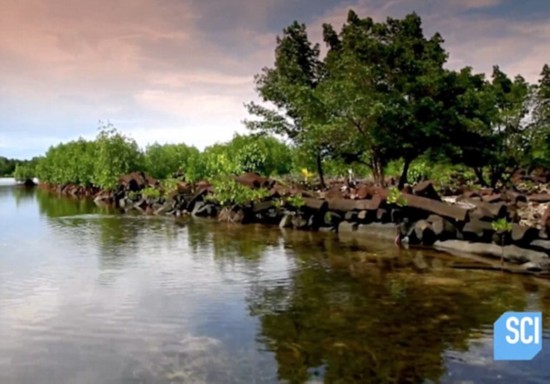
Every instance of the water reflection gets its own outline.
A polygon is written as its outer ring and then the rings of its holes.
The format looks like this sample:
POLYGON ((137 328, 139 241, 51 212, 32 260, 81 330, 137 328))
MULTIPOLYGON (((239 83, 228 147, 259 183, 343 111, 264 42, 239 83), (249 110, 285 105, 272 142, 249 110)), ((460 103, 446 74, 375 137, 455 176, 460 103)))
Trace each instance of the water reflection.
MULTIPOLYGON (((542 362, 550 356, 545 352, 537 362, 511 365, 493 363, 491 357, 491 327, 495 319, 506 310, 542 309, 546 325, 550 319, 550 287, 535 280, 507 275, 450 269, 456 259, 439 253, 415 250, 397 250, 391 242, 359 241, 329 234, 279 230, 258 225, 238 226, 209 221, 124 215, 103 211, 86 201, 54 198, 38 190, 35 198, 24 193, 18 198, 27 215, 13 233, 32 227, 33 237, 19 236, 0 257, 0 382, 205 383, 309 383, 318 382, 335 383, 512 382, 542 382, 549 378, 542 362), (36 237, 39 242, 39 251, 28 252, 36 237)), ((12 190, 6 196, 0 187, 0 205, 9 206, 19 193, 12 190)), ((18 215, 10 210, 10 224, 18 215)))
MULTIPOLYGON (((366 259, 349 253, 329 255, 317 251, 306 237, 300 244, 294 243, 290 254, 308 268, 297 268, 292 271, 290 284, 270 287, 257 285, 248 299, 251 313, 261 319, 259 338, 277 356, 279 379, 294 383, 303 383, 321 376, 325 382, 382 383, 423 382, 428 379, 438 383, 445 372, 444 352, 448 350, 466 351, 472 340, 484 336, 496 318, 506 310, 525 310, 526 304, 523 281, 507 276, 446 270, 431 270, 426 274, 412 268, 397 268, 389 262, 380 267, 366 259)), ((419 252, 403 253, 400 258, 418 259, 419 252)), ((426 256, 430 263, 437 259, 426 256)))
POLYGON ((40 214, 50 218, 54 218, 67 216, 80 215, 105 212, 98 207, 90 199, 78 199, 66 197, 58 197, 47 191, 40 189, 35 189, 30 193, 35 193, 38 204, 40 214))

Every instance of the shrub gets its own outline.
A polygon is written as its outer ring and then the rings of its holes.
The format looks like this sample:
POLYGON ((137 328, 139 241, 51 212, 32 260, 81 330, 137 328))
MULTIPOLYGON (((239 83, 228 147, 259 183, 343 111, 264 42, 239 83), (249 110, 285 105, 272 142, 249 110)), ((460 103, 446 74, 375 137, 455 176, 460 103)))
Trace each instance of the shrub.
POLYGON ((240 205, 245 205, 254 202, 260 201, 269 195, 269 191, 264 188, 254 189, 249 188, 237 182, 230 178, 224 177, 213 180, 212 184, 213 188, 213 194, 209 198, 209 199, 218 203, 223 206, 227 206, 235 204, 240 205))

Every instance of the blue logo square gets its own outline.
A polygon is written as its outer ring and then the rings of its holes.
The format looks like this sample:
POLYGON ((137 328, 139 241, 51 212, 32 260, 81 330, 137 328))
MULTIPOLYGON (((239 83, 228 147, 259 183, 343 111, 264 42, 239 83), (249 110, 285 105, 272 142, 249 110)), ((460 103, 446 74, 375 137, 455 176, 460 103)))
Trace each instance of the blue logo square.
POLYGON ((542 349, 542 312, 505 312, 494 324, 494 360, 532 360, 542 349))

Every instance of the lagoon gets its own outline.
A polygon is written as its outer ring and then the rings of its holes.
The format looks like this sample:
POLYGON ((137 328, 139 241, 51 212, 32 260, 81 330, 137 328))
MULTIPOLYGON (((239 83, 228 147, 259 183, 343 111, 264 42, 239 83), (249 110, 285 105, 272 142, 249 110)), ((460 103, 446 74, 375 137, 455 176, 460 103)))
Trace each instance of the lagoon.
POLYGON ((0 185, 0 383, 390 383, 544 383, 550 381, 548 346, 531 362, 493 362, 492 357, 492 323, 506 310, 534 310, 543 312, 544 342, 550 346, 550 286, 533 278, 490 272, 451 269, 451 256, 433 251, 398 250, 391 241, 342 239, 337 234, 302 232, 255 225, 229 225, 209 220, 181 219, 124 215, 98 208, 90 201, 59 198, 38 189, 27 189, 14 185, 13 180, 3 179, 0 185))

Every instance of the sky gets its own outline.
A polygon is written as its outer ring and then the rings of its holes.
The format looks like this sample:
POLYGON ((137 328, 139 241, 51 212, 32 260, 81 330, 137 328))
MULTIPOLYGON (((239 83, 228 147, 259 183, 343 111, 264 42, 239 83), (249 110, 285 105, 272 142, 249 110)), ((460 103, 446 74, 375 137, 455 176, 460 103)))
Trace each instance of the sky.
POLYGON ((306 23, 311 40, 321 42, 321 24, 328 21, 339 31, 350 8, 361 16, 382 20, 387 17, 401 17, 415 10, 422 18, 425 34, 442 33, 449 56, 447 67, 457 69, 469 65, 479 72, 490 72, 495 63, 511 76, 522 74, 528 81, 536 82, 544 63, 550 61, 550 3, 546 0, 316 0, 0 0, 0 156, 26 158, 43 154, 49 146, 80 137, 93 138, 101 124, 110 122, 119 130, 133 138, 143 147, 150 143, 184 142, 202 148, 213 143, 229 140, 235 132, 246 133, 242 122, 247 116, 244 103, 257 99, 252 78, 263 67, 273 65, 276 36, 294 20, 306 23))

